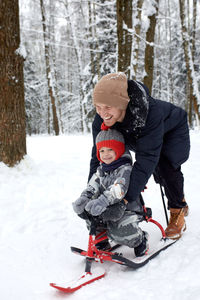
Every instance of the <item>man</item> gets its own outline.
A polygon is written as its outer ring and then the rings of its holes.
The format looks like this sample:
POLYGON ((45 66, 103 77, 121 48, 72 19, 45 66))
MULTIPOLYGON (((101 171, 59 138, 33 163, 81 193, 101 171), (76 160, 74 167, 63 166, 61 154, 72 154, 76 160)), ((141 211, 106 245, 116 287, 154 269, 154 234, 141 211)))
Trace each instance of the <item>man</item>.
POLYGON ((135 211, 142 209, 138 197, 153 173, 155 180, 163 185, 168 199, 168 206, 170 210, 170 220, 165 232, 168 238, 177 239, 181 237, 182 233, 186 228, 184 216, 188 214, 188 206, 184 198, 184 179, 181 170, 181 165, 188 159, 190 150, 189 131, 187 121, 187 115, 184 110, 168 102, 155 99, 150 96, 146 87, 141 83, 131 80, 127 80, 125 73, 112 73, 104 76, 101 79, 96 85, 93 92, 93 102, 96 108, 96 115, 92 125, 94 143, 91 161, 89 179, 96 170, 99 164, 96 155, 95 139, 101 128, 102 121, 107 126, 118 130, 123 134, 127 148, 135 153, 135 161, 132 172, 130 182, 129 189, 125 197, 128 202, 128 209, 135 211))

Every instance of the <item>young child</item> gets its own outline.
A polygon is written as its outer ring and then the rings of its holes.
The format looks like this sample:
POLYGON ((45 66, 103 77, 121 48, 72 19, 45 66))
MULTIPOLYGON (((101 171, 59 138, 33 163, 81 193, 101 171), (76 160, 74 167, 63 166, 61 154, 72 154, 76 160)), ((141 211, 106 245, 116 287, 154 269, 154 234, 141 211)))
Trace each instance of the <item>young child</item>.
MULTIPOLYGON (((128 189, 131 171, 132 169, 132 159, 129 151, 125 151, 125 142, 122 134, 114 129, 110 129, 103 124, 102 125, 102 129, 96 137, 96 154, 100 164, 96 172, 92 177, 89 182, 86 189, 82 192, 80 197, 73 203, 73 209, 79 216, 83 215, 85 211, 90 215, 95 217, 98 216, 102 219, 106 229, 108 237, 115 241, 117 243, 128 246, 134 249, 136 256, 141 256, 148 252, 147 233, 142 231, 138 224, 141 219, 141 217, 134 212, 126 210, 126 201, 124 198, 128 189)), ((102 244, 102 248, 106 250, 109 246, 109 242, 102 244)))

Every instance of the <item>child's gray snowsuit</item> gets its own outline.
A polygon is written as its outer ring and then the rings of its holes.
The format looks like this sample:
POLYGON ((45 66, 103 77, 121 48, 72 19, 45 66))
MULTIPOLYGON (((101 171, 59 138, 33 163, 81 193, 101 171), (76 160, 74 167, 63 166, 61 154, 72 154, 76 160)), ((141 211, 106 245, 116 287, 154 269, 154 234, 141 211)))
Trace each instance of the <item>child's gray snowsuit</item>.
MULTIPOLYGON (((104 222, 103 216, 108 213, 110 208, 117 203, 124 205, 124 200, 129 184, 130 176, 132 169, 132 161, 131 156, 129 152, 125 152, 122 158, 127 158, 131 161, 121 165, 117 168, 113 170, 106 172, 103 169, 102 165, 98 166, 96 173, 92 177, 89 182, 87 188, 82 192, 81 197, 86 197, 90 198, 89 202, 100 197, 106 197, 109 202, 109 205, 106 210, 101 216, 104 222)), ((136 247, 141 244, 143 235, 142 231, 137 224, 141 221, 141 217, 134 212, 125 210, 125 207, 123 213, 119 219, 114 221, 108 220, 104 223, 106 226, 108 235, 111 239, 120 244, 126 245, 132 248, 136 247)), ((99 231, 103 229, 103 227, 96 229, 99 231)), ((90 225, 89 220, 86 224, 90 225)))

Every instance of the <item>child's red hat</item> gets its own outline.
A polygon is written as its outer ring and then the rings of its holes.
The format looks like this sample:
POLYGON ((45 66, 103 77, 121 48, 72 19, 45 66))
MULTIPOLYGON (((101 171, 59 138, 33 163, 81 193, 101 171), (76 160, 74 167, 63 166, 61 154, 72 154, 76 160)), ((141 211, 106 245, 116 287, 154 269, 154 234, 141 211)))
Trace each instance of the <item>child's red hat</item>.
POLYGON ((101 161, 99 153, 99 150, 103 147, 105 147, 110 148, 114 150, 116 154, 116 156, 115 160, 116 160, 122 156, 124 154, 125 150, 125 142, 122 134, 116 130, 115 129, 111 129, 108 127, 103 123, 102 122, 101 129, 102 129, 98 134, 96 138, 97 157, 99 161, 101 161))

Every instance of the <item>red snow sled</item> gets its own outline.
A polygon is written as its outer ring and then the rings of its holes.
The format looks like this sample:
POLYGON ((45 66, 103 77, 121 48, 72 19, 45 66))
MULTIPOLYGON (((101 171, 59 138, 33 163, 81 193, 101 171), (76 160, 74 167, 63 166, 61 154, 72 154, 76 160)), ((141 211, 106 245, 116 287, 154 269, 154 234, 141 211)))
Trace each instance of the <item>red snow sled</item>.
POLYGON ((66 287, 58 285, 54 283, 50 283, 50 287, 51 286, 63 292, 67 293, 71 293, 79 289, 83 286, 91 283, 105 276, 106 272, 102 269, 91 272, 91 266, 93 261, 103 263, 107 261, 117 263, 128 267, 133 269, 137 269, 143 266, 156 256, 161 252, 177 241, 175 240, 170 240, 166 238, 165 232, 161 224, 156 221, 152 218, 151 209, 145 207, 143 200, 141 196, 141 200, 143 204, 143 218, 146 222, 150 222, 156 225, 160 229, 162 237, 159 245, 154 249, 149 251, 148 254, 141 257, 137 257, 133 259, 129 259, 119 253, 117 253, 114 251, 122 245, 116 244, 110 249, 106 251, 100 250, 96 247, 97 244, 108 239, 106 231, 99 233, 101 234, 96 235, 96 224, 94 220, 91 222, 91 226, 89 235, 88 248, 86 251, 75 247, 71 247, 72 252, 86 257, 86 262, 85 271, 83 275, 79 279, 67 284, 66 283, 66 287))

